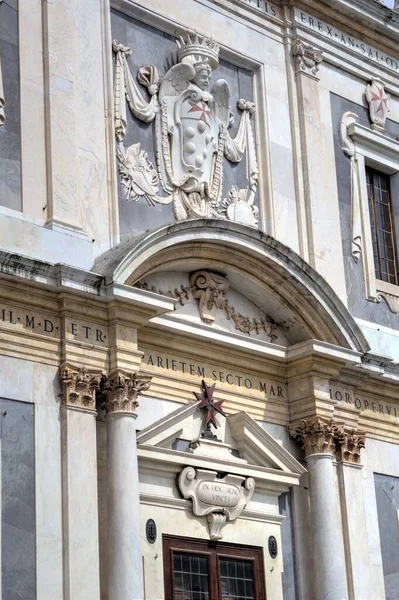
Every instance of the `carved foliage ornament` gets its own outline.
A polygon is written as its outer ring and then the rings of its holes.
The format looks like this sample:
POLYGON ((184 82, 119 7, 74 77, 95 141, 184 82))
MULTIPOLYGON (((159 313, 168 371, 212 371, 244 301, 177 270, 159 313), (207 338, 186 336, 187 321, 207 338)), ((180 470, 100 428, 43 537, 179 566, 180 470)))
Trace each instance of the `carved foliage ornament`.
POLYGON ((292 53, 294 58, 295 72, 298 73, 307 75, 313 78, 318 79, 319 66, 323 60, 322 55, 322 51, 306 43, 299 39, 294 39, 292 45, 292 53))
POLYGON ((257 211, 254 202, 258 181, 258 171, 253 133, 250 118, 255 109, 254 104, 241 99, 237 103, 241 116, 237 134, 233 140, 228 131, 233 123, 233 114, 230 107, 230 91, 226 80, 218 79, 210 89, 212 73, 217 70, 219 63, 219 46, 211 39, 187 34, 177 41, 177 61, 161 79, 155 66, 144 66, 138 71, 137 80, 147 90, 151 100, 145 99, 131 72, 127 61, 131 53, 131 49, 114 41, 113 48, 115 55, 114 107, 119 169, 126 198, 134 200, 145 198, 149 205, 172 203, 176 221, 192 218, 226 218, 254 226, 257 222, 257 211), (132 114, 138 119, 146 123, 155 122, 155 144, 157 172, 138 143, 126 148, 123 144, 127 126, 126 101, 132 114), (224 158, 233 163, 239 163, 246 153, 248 188, 241 190, 233 186, 226 199, 222 200, 223 177, 223 164, 224 158), (166 196, 159 195, 160 186, 166 196))
POLYGON ((356 464, 360 464, 361 460, 361 449, 365 447, 365 441, 366 433, 352 429, 353 430, 346 430, 343 428, 337 428, 335 434, 335 440, 337 451, 337 456, 341 461, 356 464))
POLYGON ((385 91, 384 83, 378 78, 372 78, 372 81, 366 87, 366 97, 369 107, 369 114, 372 124, 372 128, 383 133, 388 112, 390 111, 389 105, 390 97, 385 91))
POLYGON ((179 488, 184 498, 192 500, 193 512, 195 516, 207 516, 210 538, 216 541, 222 539, 222 529, 227 520, 232 521, 237 519, 251 499, 255 489, 255 483, 254 479, 229 474, 222 478, 218 477, 218 472, 186 467, 182 471, 179 477, 179 488))
POLYGON ((138 405, 137 398, 140 393, 149 389, 150 385, 150 378, 139 379, 137 373, 127 373, 117 369, 108 377, 105 373, 83 367, 76 367, 65 363, 60 368, 59 375, 62 388, 61 399, 62 405, 84 410, 96 411, 96 392, 101 392, 106 398, 105 407, 108 413, 119 412, 134 413, 138 405))
POLYGON ((313 454, 329 454, 334 456, 336 452, 338 460, 355 464, 359 464, 361 458, 360 453, 361 449, 365 447, 366 432, 346 428, 342 425, 337 425, 333 420, 325 421, 319 418, 308 421, 304 420, 301 422, 288 427, 289 434, 296 439, 302 444, 305 456, 309 456, 313 454))
POLYGON ((150 286, 145 282, 136 283, 135 287, 168 296, 174 298, 182 305, 189 301, 191 296, 198 300, 201 319, 206 323, 210 324, 214 322, 216 318, 216 311, 221 310, 225 313, 227 320, 231 320, 234 324, 236 330, 249 335, 254 331, 258 335, 262 330, 267 334, 272 344, 278 337, 277 332, 277 325, 267 316, 258 320, 258 319, 248 317, 236 312, 235 308, 231 306, 226 295, 229 288, 228 277, 205 270, 201 270, 193 273, 190 277, 190 287, 186 287, 181 284, 181 289, 170 290, 166 292, 150 286))
POLYGON ((127 373, 121 370, 115 370, 106 380, 103 388, 103 392, 106 398, 105 406, 107 413, 128 413, 135 414, 138 403, 137 397, 140 393, 149 389, 150 383, 150 379, 139 379, 137 373, 127 373))
POLYGON ((295 425, 288 428, 290 435, 296 439, 301 443, 306 456, 313 454, 317 454, 321 453, 326 454, 334 454, 335 450, 334 436, 335 430, 333 421, 324 422, 320 419, 315 419, 317 420, 309 421, 304 420, 299 424, 295 425))
POLYGON ((60 380, 62 388, 61 399, 62 405, 72 406, 76 408, 90 410, 94 411, 96 407, 95 398, 96 391, 100 389, 100 385, 103 374, 99 372, 92 371, 85 367, 74 367, 65 363, 60 368, 60 380))

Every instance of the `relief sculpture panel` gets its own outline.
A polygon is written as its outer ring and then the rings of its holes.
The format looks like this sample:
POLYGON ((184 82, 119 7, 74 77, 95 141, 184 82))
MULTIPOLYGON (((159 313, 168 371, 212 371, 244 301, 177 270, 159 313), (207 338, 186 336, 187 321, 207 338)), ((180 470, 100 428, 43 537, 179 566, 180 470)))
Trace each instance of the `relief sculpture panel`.
POLYGON ((122 235, 134 231, 151 228, 171 222, 195 218, 217 218, 233 220, 251 226, 258 225, 258 201, 257 197, 258 173, 253 126, 254 104, 252 100, 252 75, 227 63, 222 66, 219 59, 219 46, 214 40, 196 33, 185 32, 177 39, 167 38, 147 26, 147 37, 162 37, 165 64, 161 67, 156 62, 153 50, 143 53, 141 48, 141 62, 134 58, 141 40, 140 31, 144 26, 114 11, 113 50, 115 59, 114 80, 114 108, 117 162, 120 179, 120 210, 122 235), (144 211, 146 227, 139 227, 144 211))

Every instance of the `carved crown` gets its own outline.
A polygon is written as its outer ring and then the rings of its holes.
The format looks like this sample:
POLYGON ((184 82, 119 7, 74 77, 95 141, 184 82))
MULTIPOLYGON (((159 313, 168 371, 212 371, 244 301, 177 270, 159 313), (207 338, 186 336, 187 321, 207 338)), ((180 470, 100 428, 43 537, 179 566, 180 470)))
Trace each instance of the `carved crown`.
POLYGON ((215 41, 209 38, 199 36, 197 33, 191 35, 187 32, 185 36, 181 36, 176 42, 178 49, 177 54, 179 62, 187 62, 191 64, 194 64, 198 62, 204 62, 208 63, 212 70, 217 70, 219 63, 219 55, 220 47, 215 41))

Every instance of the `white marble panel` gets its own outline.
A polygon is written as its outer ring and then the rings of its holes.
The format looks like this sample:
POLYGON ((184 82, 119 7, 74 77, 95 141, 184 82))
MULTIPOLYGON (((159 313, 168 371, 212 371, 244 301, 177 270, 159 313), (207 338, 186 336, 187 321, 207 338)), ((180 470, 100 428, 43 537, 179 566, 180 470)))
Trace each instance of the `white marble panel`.
POLYGON ((42 0, 31 0, 27 2, 19 2, 19 29, 21 33, 19 40, 20 49, 21 111, 21 136, 22 168, 22 203, 24 215, 44 220, 47 214, 46 208, 47 202, 46 156, 44 98, 43 48, 42 33, 42 0))
POLYGON ((39 363, 33 363, 33 401, 35 404, 39 404, 51 407, 55 409, 59 410, 60 402, 59 396, 61 392, 59 380, 59 371, 57 367, 50 366, 39 363))
POLYGON ((64 581, 66 597, 75 600, 100 600, 99 565, 98 522, 97 468, 96 447, 96 427, 94 415, 71 409, 63 409, 62 418, 63 488, 64 542, 64 581))
POLYGON ((53 263, 61 262, 84 269, 90 269, 93 263, 93 245, 90 241, 74 236, 72 232, 53 231, 43 227, 37 222, 31 222, 15 211, 0 209, 0 247, 12 253, 18 253, 35 259, 53 263))
POLYGON ((36 462, 36 553, 37 598, 41 600, 63 600, 63 544, 62 511, 61 437, 59 411, 58 407, 53 407, 37 404, 35 408, 35 440, 36 462))
POLYGON ((365 321, 357 318, 356 320, 364 334, 371 348, 371 351, 390 358, 399 363, 399 332, 375 323, 365 321))
POLYGON ((107 171, 107 153, 105 131, 104 77, 102 47, 104 41, 102 23, 102 3, 97 0, 86 0, 76 3, 75 19, 76 37, 76 76, 78 84, 76 91, 76 137, 78 168, 78 193, 82 214, 82 225, 93 244, 95 256, 110 248, 110 236, 107 171))
POLYGON ((346 549, 349 586, 354 598, 363 598, 367 599, 371 588, 371 577, 369 559, 369 555, 367 551, 367 539, 366 516, 362 485, 363 470, 356 465, 341 463, 338 467, 341 495, 342 516, 344 523, 344 542, 346 549))
POLYGON ((2 356, 0 358, 0 397, 27 402, 33 402, 33 383, 34 363, 10 357, 2 356))
POLYGON ((323 113, 331 113, 329 91, 320 86, 318 82, 301 75, 303 133, 307 151, 306 168, 304 172, 304 178, 307 183, 309 197, 307 199, 309 213, 308 222, 310 257, 310 262, 332 287, 342 301, 346 303, 346 285, 345 281, 338 197, 332 128, 323 124, 321 117, 323 113))
POLYGON ((148 396, 141 396, 139 400, 140 404, 137 412, 136 427, 137 430, 142 430, 158 420, 181 407, 182 405, 177 403, 159 399, 148 396))

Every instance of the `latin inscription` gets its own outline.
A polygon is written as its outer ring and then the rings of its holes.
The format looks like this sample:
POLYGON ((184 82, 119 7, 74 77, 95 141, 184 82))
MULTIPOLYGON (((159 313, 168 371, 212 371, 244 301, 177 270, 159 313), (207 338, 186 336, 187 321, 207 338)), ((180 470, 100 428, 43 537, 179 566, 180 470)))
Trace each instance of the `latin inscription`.
MULTIPOLYGON (((8 328, 13 328, 30 333, 35 333, 56 338, 60 337, 60 318, 48 314, 28 312, 16 307, 0 305, 0 326, 8 328)), ((105 328, 97 326, 94 324, 75 321, 65 319, 65 337, 71 339, 78 341, 82 341, 98 345, 107 345, 107 333, 105 328)))
POLYGON ((203 481, 198 485, 197 492, 199 500, 210 505, 218 505, 228 507, 234 507, 238 504, 240 497, 240 492, 238 487, 233 485, 227 484, 222 482, 218 483, 203 481))
POLYGON ((285 384, 262 380, 243 374, 232 372, 209 365, 200 365, 174 357, 161 355, 154 352, 145 354, 144 360, 148 366, 160 369, 173 371, 201 379, 205 379, 235 387, 262 393, 265 397, 285 400, 287 396, 285 384))
POLYGON ((337 29, 299 9, 295 7, 295 18, 298 23, 319 33, 325 37, 345 47, 354 51, 359 54, 372 60, 377 63, 386 67, 394 72, 399 72, 399 58, 394 58, 360 40, 337 29))
POLYGON ((51 337, 58 337, 60 328, 59 319, 53 316, 36 313, 28 313, 16 307, 1 305, 0 308, 0 325, 17 330, 30 331, 51 337))
POLYGON ((268 2, 264 0, 249 0, 249 4, 250 4, 258 8, 263 12, 270 16, 275 17, 279 16, 278 15, 278 7, 269 2, 268 2))
POLYGON ((387 416, 397 418, 399 415, 399 410, 395 405, 384 402, 379 402, 365 399, 355 395, 350 391, 332 387, 330 390, 330 397, 331 399, 351 405, 362 411, 370 411, 386 417, 387 416))

